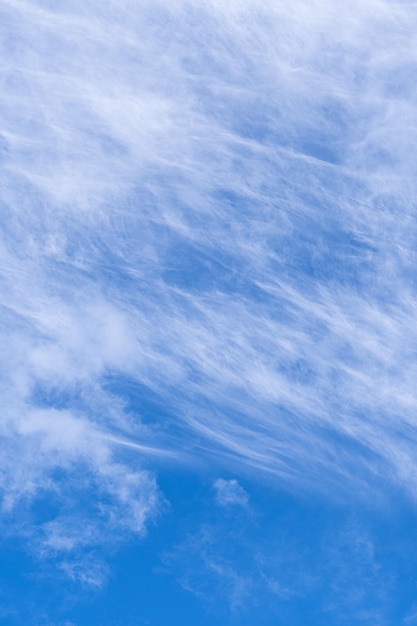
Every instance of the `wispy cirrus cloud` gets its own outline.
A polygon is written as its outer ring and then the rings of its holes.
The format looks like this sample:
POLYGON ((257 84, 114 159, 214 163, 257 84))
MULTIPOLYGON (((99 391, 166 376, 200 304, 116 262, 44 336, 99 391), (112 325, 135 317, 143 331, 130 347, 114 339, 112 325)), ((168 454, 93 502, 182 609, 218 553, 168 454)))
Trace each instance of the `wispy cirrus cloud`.
POLYGON ((1 10, 2 70, 2 217, 1 265, 3 421, 2 483, 6 510, 22 499, 59 488, 53 474, 58 468, 94 485, 106 519, 140 532, 157 506, 156 482, 119 449, 116 440, 143 446, 142 451, 183 454, 187 460, 203 454, 243 471, 261 470, 300 487, 333 491, 334 483, 366 494, 381 474, 415 494, 415 329, 415 134, 414 124, 416 45, 414 3, 387 2, 253 3, 170 3, 126 2, 122 4, 5 1, 1 10), (125 381, 153 393, 174 417, 143 426, 127 407, 125 381))

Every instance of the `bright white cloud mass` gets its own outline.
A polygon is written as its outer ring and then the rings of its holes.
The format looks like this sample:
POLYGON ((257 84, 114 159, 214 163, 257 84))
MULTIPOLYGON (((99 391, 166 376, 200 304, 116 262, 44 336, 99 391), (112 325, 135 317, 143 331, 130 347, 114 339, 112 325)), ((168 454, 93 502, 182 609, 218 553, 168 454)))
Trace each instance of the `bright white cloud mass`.
MULTIPOLYGON (((417 90, 417 4, 414 0, 320 1, 247 0, 157 1, 5 0, 0 7, 1 83, 0 119, 1 197, 1 421, 0 476, 3 524, 7 537, 23 537, 29 551, 42 559, 54 558, 71 579, 100 588, 107 578, 106 550, 150 532, 176 503, 158 484, 158 472, 203 472, 217 489, 217 503, 248 504, 244 480, 344 507, 356 500, 384 507, 393 494, 417 504, 417 324, 416 112, 417 90)), ((235 608, 254 585, 233 568, 231 560, 222 568, 240 585, 232 603, 235 608)), ((399 624, 393 617, 372 613, 348 623, 399 624)), ((286 580, 276 598, 292 597, 297 583, 286 580)), ((416 611, 407 605, 402 619, 414 624, 416 611)), ((261 567, 266 589, 278 584, 261 567)), ((324 617, 318 623, 346 623, 324 617)))

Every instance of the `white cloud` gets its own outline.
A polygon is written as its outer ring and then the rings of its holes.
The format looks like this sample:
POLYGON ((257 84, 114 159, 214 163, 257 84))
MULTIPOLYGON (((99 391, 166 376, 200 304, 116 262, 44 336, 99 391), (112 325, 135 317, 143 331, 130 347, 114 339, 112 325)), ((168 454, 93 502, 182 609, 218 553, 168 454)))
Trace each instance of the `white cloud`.
POLYGON ((112 500, 107 517, 140 532, 155 503, 156 486, 118 447, 117 441, 172 454, 213 458, 238 470, 270 472, 284 482, 337 495, 343 491, 373 494, 380 474, 416 494, 415 438, 416 256, 414 125, 417 30, 413 3, 389 2, 204 2, 197 8, 188 2, 142 3, 44 2, 7 1, 0 10, 1 81, 7 97, 0 104, 2 177, 0 264, 1 268, 2 435, 5 442, 1 465, 5 507, 9 510, 20 500, 57 487, 52 475, 58 466, 80 477, 86 466, 99 495, 112 500), (140 421, 106 386, 108 376, 131 380, 154 394, 173 417, 153 434, 140 421), (123 476, 134 476, 126 493, 123 476))
POLYGON ((235 479, 231 479, 227 480, 223 479, 217 479, 213 485, 216 492, 216 501, 218 505, 224 507, 235 506, 246 507, 248 504, 248 494, 235 479))

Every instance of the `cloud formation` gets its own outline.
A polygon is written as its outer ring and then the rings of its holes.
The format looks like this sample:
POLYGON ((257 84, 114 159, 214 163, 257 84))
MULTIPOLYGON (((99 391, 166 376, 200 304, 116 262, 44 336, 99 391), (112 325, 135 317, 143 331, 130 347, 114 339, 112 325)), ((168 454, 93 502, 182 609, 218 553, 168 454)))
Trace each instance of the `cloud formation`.
POLYGON ((235 506, 246 507, 249 501, 247 492, 241 486, 236 479, 231 479, 227 480, 219 478, 213 484, 216 494, 216 502, 219 506, 224 507, 235 506))
MULTIPOLYGON (((416 309, 415 128, 416 13, 414 3, 379 0, 364 2, 204 2, 197 7, 187 1, 105 3, 7 0, 1 7, 2 83, 7 96, 1 103, 2 224, 1 239, 2 450, 1 470, 4 511, 12 511, 20 501, 62 489, 53 476, 62 471, 103 503, 99 519, 140 533, 157 507, 156 483, 116 441, 141 445, 140 463, 147 464, 147 449, 182 455, 189 462, 202 455, 243 472, 273 474, 283 484, 335 493, 334 486, 367 495, 383 476, 415 495, 416 309), (153 396, 166 411, 143 424, 140 416, 128 408, 127 386, 153 396)), ((71 534, 56 534, 57 522, 50 520, 44 545, 71 545, 71 534)))

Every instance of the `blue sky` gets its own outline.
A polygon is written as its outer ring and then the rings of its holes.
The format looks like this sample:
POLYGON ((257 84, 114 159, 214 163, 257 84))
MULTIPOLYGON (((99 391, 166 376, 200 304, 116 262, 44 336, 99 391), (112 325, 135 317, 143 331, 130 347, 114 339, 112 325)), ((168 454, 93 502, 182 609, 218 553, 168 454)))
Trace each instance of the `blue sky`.
POLYGON ((412 0, 312 0, 147 1, 5 0, 0 8, 2 98, 0 103, 1 223, 0 235, 1 455, 0 622, 10 626, 249 625, 329 625, 410 626, 417 623, 417 419, 416 148, 417 4, 412 0))

